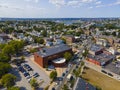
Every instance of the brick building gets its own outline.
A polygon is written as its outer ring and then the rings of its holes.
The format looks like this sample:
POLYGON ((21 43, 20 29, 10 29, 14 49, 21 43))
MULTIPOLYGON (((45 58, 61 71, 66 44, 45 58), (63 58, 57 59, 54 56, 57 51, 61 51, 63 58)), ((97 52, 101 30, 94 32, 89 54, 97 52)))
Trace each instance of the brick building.
POLYGON ((39 51, 39 52, 34 53, 34 58, 35 62, 41 66, 41 67, 45 67, 51 64, 55 66, 61 66, 65 65, 65 63, 60 63, 58 64, 57 62, 57 65, 54 64, 56 63, 53 63, 54 60, 59 58, 63 57, 65 52, 70 52, 72 55, 72 48, 71 48, 68 46, 64 44, 60 45, 54 46, 50 48, 44 48, 39 51))
POLYGON ((98 55, 93 55, 89 54, 87 60, 88 61, 95 64, 100 66, 104 66, 108 64, 114 60, 115 59, 114 55, 107 53, 103 52, 105 53, 102 53, 98 55))
POLYGON ((94 44, 96 45, 92 45, 89 51, 89 53, 87 57, 87 61, 88 61, 97 65, 102 66, 103 66, 111 62, 112 62, 113 59, 114 61, 115 57, 116 56, 112 55, 113 54, 109 52, 104 50, 104 48, 102 46, 98 45, 94 44))

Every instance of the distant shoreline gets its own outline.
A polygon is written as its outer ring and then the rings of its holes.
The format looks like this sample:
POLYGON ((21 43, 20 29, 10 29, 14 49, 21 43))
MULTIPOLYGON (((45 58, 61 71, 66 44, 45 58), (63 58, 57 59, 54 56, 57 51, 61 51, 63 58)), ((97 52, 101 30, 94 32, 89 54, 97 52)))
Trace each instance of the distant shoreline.
POLYGON ((12 21, 17 20, 58 20, 62 21, 67 20, 103 20, 110 19, 111 20, 116 19, 120 19, 119 17, 102 17, 98 18, 100 17, 96 18, 2 18, 1 16, 0 21, 5 21, 14 20, 12 21))

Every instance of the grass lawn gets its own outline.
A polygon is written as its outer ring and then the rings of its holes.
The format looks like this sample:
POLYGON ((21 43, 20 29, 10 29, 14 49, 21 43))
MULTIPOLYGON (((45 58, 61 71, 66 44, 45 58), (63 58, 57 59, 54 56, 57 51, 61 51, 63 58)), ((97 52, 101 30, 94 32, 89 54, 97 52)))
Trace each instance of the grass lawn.
POLYGON ((84 71, 82 77, 86 79, 87 81, 96 86, 100 86, 98 87, 102 88, 102 90, 120 90, 120 81, 118 81, 107 76, 94 70, 89 68, 90 69, 84 69, 84 71))

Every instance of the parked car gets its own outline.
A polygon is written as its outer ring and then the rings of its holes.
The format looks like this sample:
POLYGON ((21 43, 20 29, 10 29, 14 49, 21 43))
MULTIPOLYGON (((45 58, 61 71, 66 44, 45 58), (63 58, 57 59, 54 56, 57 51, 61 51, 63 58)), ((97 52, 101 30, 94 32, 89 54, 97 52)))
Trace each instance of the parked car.
POLYGON ((18 69, 20 71, 23 73, 27 71, 21 66, 19 66, 18 69))
POLYGON ((24 74, 25 77, 30 76, 30 74, 26 72, 24 74))
POLYGON ((33 76, 35 78, 41 76, 37 73, 34 73, 33 76))
POLYGON ((30 78, 26 80, 28 81, 29 83, 31 79, 32 78, 30 78))
POLYGON ((55 90, 55 88, 52 88, 52 90, 55 90))
POLYGON ((58 80, 61 81, 64 79, 61 77, 59 77, 58 80))
POLYGON ((24 64, 23 67, 28 71, 32 71, 33 70, 28 64, 24 64))
POLYGON ((62 75, 64 78, 65 74, 65 73, 63 73, 62 75))

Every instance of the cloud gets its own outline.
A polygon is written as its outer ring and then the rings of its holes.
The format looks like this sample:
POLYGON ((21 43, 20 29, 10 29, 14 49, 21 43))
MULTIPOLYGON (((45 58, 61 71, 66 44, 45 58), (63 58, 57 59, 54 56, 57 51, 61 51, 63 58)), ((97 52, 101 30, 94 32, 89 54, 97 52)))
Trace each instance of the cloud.
POLYGON ((106 4, 101 4, 101 3, 95 6, 96 8, 107 7, 113 6, 120 5, 120 0, 115 1, 117 2, 106 4))
POLYGON ((23 10, 23 8, 17 6, 6 4, 0 4, 0 7, 6 9, 11 8, 9 9, 18 10, 23 10))
POLYGON ((98 1, 94 4, 101 4, 103 2, 100 1, 98 1))
POLYGON ((36 3, 40 2, 38 1, 40 0, 24 0, 28 2, 33 1, 36 3))
POLYGON ((98 0, 71 0, 67 2, 68 7, 69 6, 76 7, 87 6, 88 8, 92 7, 90 8, 94 7, 90 5, 100 4, 102 2, 98 0))
POLYGON ((94 7, 90 6, 92 7, 88 7, 88 9, 92 9, 94 7))
POLYGON ((88 3, 95 2, 97 0, 79 0, 83 3, 88 3))
POLYGON ((65 0, 49 0, 49 4, 50 3, 58 7, 62 7, 61 6, 65 5, 65 0))
POLYGON ((0 17, 4 17, 2 16, 7 17, 41 17, 46 15, 47 13, 46 9, 38 6, 34 6, 33 4, 33 6, 28 4, 25 5, 21 4, 5 3, 0 3, 0 13, 1 11, 0 17))
POLYGON ((116 5, 120 5, 120 0, 118 0, 113 4, 116 5))
POLYGON ((66 4, 69 6, 71 6, 78 5, 79 1, 70 1, 66 4))

